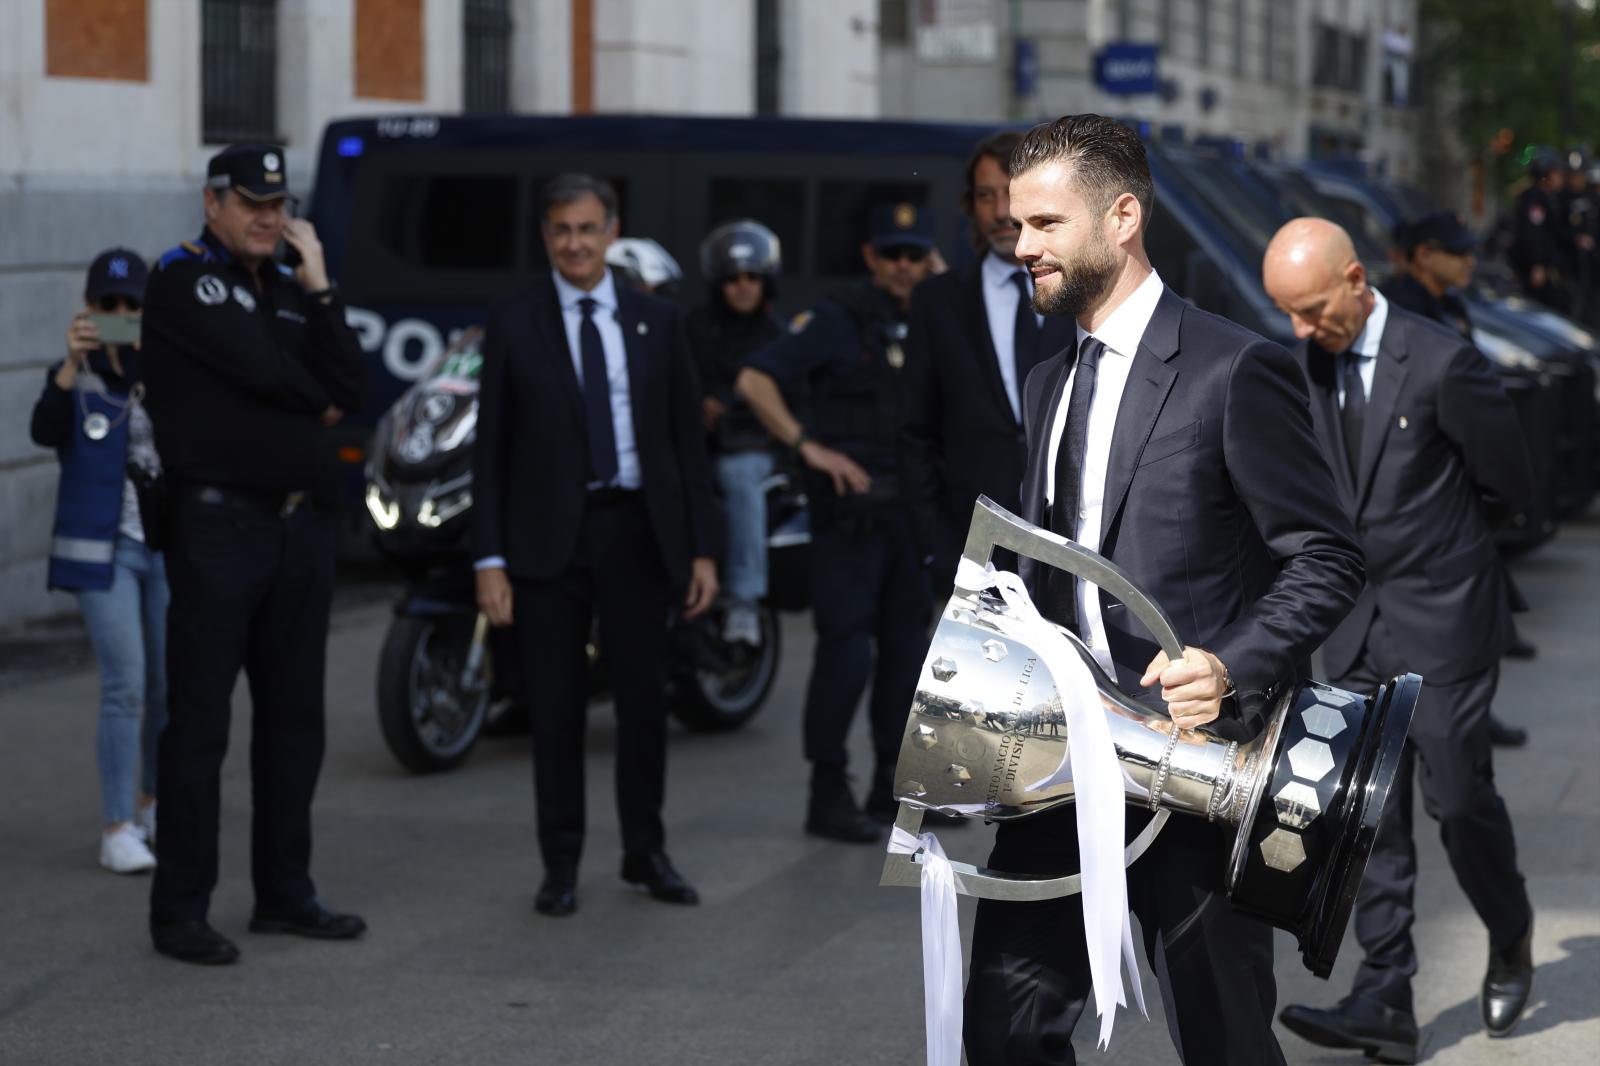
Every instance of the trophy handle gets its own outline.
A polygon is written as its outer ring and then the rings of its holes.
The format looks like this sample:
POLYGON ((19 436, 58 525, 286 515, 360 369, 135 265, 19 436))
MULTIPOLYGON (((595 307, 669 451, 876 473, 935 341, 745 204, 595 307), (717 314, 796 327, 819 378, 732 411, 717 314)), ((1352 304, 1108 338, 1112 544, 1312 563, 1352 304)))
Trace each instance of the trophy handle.
MULTIPOLYGON (((1044 878, 1010 874, 948 859, 953 874, 956 890, 960 894, 976 898, 1007 901, 1037 901, 1064 897, 1081 893, 1081 873, 1044 878)), ((880 882, 884 886, 916 887, 920 885, 923 850, 919 849, 911 855, 891 853, 887 858, 880 882)), ((1170 816, 1170 811, 1162 807, 1125 849, 1123 860, 1125 867, 1131 865, 1150 847, 1170 816)), ((924 810, 902 802, 895 826, 914 837, 918 835, 923 818, 924 810)))
MULTIPOLYGON (((1001 547, 1072 574, 1112 594, 1146 627, 1169 658, 1175 661, 1183 658, 1184 645, 1162 608, 1138 588, 1122 570, 1109 560, 1060 535, 1032 524, 1004 509, 985 495, 980 495, 976 501, 963 556, 981 567, 989 562, 994 548, 1001 547)), ((1085 650, 1075 642, 1082 655, 1085 650)))

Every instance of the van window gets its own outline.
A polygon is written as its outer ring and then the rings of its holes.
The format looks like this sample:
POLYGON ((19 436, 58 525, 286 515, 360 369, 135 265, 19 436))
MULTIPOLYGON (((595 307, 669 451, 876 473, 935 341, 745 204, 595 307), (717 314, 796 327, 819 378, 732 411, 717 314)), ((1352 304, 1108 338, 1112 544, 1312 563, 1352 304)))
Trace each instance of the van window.
POLYGON ((517 178, 509 175, 439 175, 399 174, 391 176, 382 187, 376 230, 381 245, 399 262, 421 269, 447 271, 510 271, 516 267, 514 230, 517 201, 517 178))
POLYGON ((818 186, 814 274, 837 276, 861 275, 867 273, 859 247, 866 241, 870 209, 883 204, 910 203, 923 210, 929 202, 929 185, 924 182, 872 182, 823 180, 818 186))

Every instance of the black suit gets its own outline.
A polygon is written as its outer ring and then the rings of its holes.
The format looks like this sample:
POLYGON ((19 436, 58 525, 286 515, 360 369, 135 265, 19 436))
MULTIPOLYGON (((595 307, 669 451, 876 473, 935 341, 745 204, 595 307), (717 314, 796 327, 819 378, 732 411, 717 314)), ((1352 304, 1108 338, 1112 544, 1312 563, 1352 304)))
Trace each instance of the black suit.
POLYGON ((1368 581, 1354 608, 1323 647, 1328 671, 1340 687, 1367 692, 1399 671, 1418 671, 1425 679, 1404 762, 1369 865, 1356 913, 1357 933, 1366 954, 1355 989, 1398 1009, 1409 1010, 1416 955, 1410 936, 1415 869, 1411 783, 1416 759, 1426 808, 1437 819, 1454 871, 1498 947, 1508 947, 1520 937, 1531 914, 1516 860, 1511 824, 1492 777, 1487 719, 1502 656, 1511 634, 1507 583, 1485 512, 1485 500, 1511 514, 1528 505, 1531 471, 1515 413, 1488 361, 1457 334, 1390 303, 1370 386, 1358 462, 1353 472, 1346 455, 1333 356, 1302 343, 1296 352, 1310 386, 1317 437, 1335 469, 1340 499, 1355 522, 1367 561, 1368 581))
MULTIPOLYGON (((1361 585, 1361 555, 1312 431, 1303 379, 1286 350, 1218 317, 1192 308, 1169 290, 1163 293, 1133 359, 1115 422, 1108 463, 1101 551, 1165 608, 1184 642, 1211 650, 1227 665, 1242 699, 1225 701, 1219 731, 1240 737, 1254 731, 1267 691, 1301 674, 1312 652, 1348 609, 1361 585)), ((1161 991, 1174 1041, 1187 1064, 1283 1063, 1271 1029, 1274 995, 1271 928, 1232 910, 1225 897, 1226 834, 1202 820, 1176 818, 1129 872, 1129 893, 1161 991)), ((972 1065, 1071 1062, 1070 1035, 1090 991, 1079 896, 1044 904, 979 902, 967 996, 968 1056, 972 1065)), ((1050 525, 1044 497, 1050 432, 1074 354, 1072 350, 1037 367, 1024 390, 1029 459, 1022 494, 1023 515, 1035 524, 1050 525)), ((1000 825, 991 867, 1032 873, 1077 868, 1075 818, 1071 810, 1000 825)), ((1159 697, 1137 683, 1156 648, 1103 592, 1102 613, 1121 688, 1149 702, 1159 697)), ((1023 573, 1044 613, 1061 621, 1073 618, 1070 581, 1040 582, 1039 566, 1023 559, 1023 573)), ((1128 832, 1141 830, 1147 818, 1129 811, 1128 832)))
POLYGON ((660 817, 665 771, 665 658, 668 617, 687 581, 692 557, 715 555, 717 529, 699 414, 699 391, 678 310, 672 304, 618 285, 616 291, 641 480, 639 491, 591 490, 584 403, 553 281, 546 277, 493 311, 485 334, 474 469, 474 557, 503 556, 514 586, 514 621, 532 719, 540 844, 547 869, 570 873, 577 864, 583 836, 583 737, 588 685, 585 648, 595 614, 618 712, 617 779, 624 848, 631 855, 661 848, 663 837, 660 817))
MULTIPOLYGON (((960 271, 933 276, 917 287, 912 297, 904 367, 905 409, 898 456, 920 553, 940 579, 953 575, 978 495, 986 495, 1010 511, 1017 512, 1026 456, 1024 429, 1011 409, 995 350, 983 292, 982 257, 960 271)), ((1048 316, 1040 332, 1039 355, 1050 356, 1077 343, 1072 321, 1048 316)))

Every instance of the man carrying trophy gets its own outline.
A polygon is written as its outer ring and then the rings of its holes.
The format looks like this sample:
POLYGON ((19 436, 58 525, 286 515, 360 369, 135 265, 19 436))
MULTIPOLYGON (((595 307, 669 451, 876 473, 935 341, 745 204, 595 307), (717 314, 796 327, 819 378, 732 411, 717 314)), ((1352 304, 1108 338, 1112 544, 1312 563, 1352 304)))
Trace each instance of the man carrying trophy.
MULTIPOLYGON (((1100 115, 1076 115, 1032 128, 1011 157, 1011 212, 1021 228, 1015 254, 1032 273, 1038 311, 1076 318, 1076 344, 1031 372, 1022 395, 1028 458, 1021 498, 1024 519, 1101 554, 1169 613, 1187 642, 1181 659, 1170 660, 1121 604, 1087 581, 1022 560, 1021 574, 1042 613, 1072 630, 1118 687, 1167 712, 1181 731, 1206 726, 1221 737, 1243 742, 1259 731, 1275 691, 1304 675, 1311 654, 1349 610, 1362 584, 1362 555, 1313 432, 1305 383, 1289 352, 1235 325, 1185 304, 1151 269, 1142 238, 1153 208, 1153 186, 1138 134, 1100 115)), ((1272 1031, 1275 993, 1271 926, 1229 904, 1225 882, 1230 837, 1220 819, 1174 818, 1127 872, 1127 896, 1160 983, 1170 1034, 1187 1066, 1285 1062, 1272 1031)), ((979 902, 966 992, 965 1043, 970 1066, 1073 1063, 1071 1035, 1092 990, 1080 895, 1039 902, 979 902)), ((1000 823, 990 867, 1022 875, 1077 868, 1077 827, 1069 807, 1000 823)), ((1140 834, 1151 815, 1130 809, 1126 832, 1140 834)))

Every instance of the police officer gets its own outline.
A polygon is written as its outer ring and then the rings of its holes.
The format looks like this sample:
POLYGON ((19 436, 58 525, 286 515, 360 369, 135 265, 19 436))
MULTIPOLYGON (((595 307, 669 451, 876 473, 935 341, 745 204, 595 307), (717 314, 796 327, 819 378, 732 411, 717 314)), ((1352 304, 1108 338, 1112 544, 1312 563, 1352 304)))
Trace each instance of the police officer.
POLYGON ((925 650, 930 603, 927 579, 909 529, 895 468, 907 315, 912 290, 927 275, 934 249, 927 218, 916 205, 901 203, 878 206, 869 212, 869 239, 861 250, 871 278, 846 288, 795 319, 790 334, 752 356, 734 386, 778 442, 795 451, 806 466, 812 530, 809 565, 817 642, 804 713, 805 754, 813 766, 807 832, 849 842, 874 842, 880 828, 857 805, 848 785, 845 741, 857 702, 871 677, 870 727, 877 764, 867 808, 893 813, 892 778, 900 738, 925 650), (780 387, 802 380, 811 386, 811 413, 806 424, 794 417, 780 387))
POLYGON ((332 590, 337 486, 326 431, 363 398, 365 363, 310 223, 289 217, 285 156, 276 146, 240 143, 211 158, 203 198, 206 225, 199 237, 164 254, 148 283, 143 328, 148 406, 172 496, 166 564, 172 596, 168 622, 169 720, 159 747, 160 832, 149 916, 156 951, 190 963, 229 964, 239 956, 235 945, 206 922, 210 898, 217 879, 220 773, 228 742, 231 692, 242 667, 251 691, 252 875, 255 904, 250 931, 342 940, 364 932, 363 919, 323 908, 309 875, 312 799, 323 756, 325 647, 332 590), (293 268, 272 258, 281 238, 299 261, 293 268))
POLYGON ((1566 281, 1570 272, 1565 220, 1561 215, 1557 199, 1564 182, 1561 162, 1548 152, 1541 152, 1529 162, 1529 184, 1519 195, 1514 206, 1510 260, 1528 296, 1558 310, 1567 310, 1566 281))
POLYGON ((1600 246, 1600 206, 1589 172, 1589 161, 1583 151, 1573 150, 1568 156, 1563 189, 1558 199, 1570 245, 1570 253, 1573 269, 1573 317, 1590 324, 1600 321, 1600 246))
POLYGON ((712 446, 713 466, 728 516, 727 558, 722 640, 758 645, 761 639, 758 603, 767 594, 766 513, 764 482, 774 470, 773 441, 747 403, 734 392, 733 385, 747 357, 781 337, 784 329, 772 310, 781 263, 781 245, 775 232, 750 218, 720 224, 707 235, 700 247, 701 270, 710 290, 706 303, 689 314, 686 325, 703 392, 702 415, 712 446))

